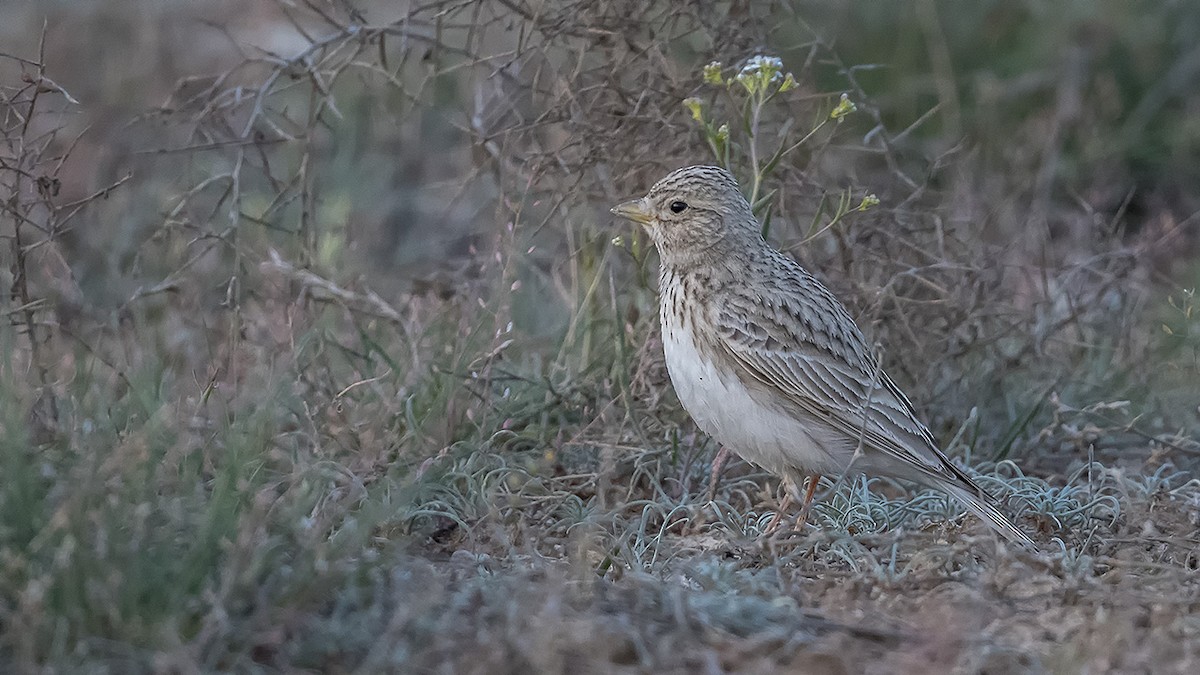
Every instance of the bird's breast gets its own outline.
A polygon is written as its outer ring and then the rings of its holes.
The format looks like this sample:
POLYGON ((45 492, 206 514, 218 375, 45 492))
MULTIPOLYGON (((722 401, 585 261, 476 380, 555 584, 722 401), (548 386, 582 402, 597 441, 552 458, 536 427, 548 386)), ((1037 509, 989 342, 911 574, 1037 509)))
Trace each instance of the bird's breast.
POLYGON ((775 473, 782 474, 792 470, 811 471, 830 471, 836 468, 830 455, 803 422, 782 411, 780 406, 765 404, 740 379, 730 363, 724 365, 719 359, 729 357, 714 350, 702 349, 697 343, 695 324, 701 317, 686 311, 678 311, 672 299, 664 295, 662 310, 663 343, 667 367, 678 398, 700 429, 747 460, 775 473))

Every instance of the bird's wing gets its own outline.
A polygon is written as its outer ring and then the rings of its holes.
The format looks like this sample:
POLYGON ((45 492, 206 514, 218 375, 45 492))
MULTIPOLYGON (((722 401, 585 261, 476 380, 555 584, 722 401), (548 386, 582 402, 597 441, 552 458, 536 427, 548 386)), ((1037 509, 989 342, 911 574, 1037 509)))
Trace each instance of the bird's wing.
POLYGON ((942 453, 928 430, 918 419, 909 400, 881 369, 845 308, 819 283, 797 268, 796 277, 781 279, 793 292, 782 296, 766 297, 728 293, 713 306, 719 347, 738 365, 744 376, 782 394, 798 411, 824 423, 855 444, 860 438, 863 446, 889 456, 900 467, 908 468, 897 477, 918 478, 946 490, 1008 539, 1034 551, 1038 545, 994 506, 994 499, 942 453))
POLYGON ((889 377, 881 371, 854 322, 834 296, 810 278, 812 286, 784 298, 743 295, 726 296, 715 310, 717 341, 749 377, 779 392, 800 410, 847 436, 851 444, 861 439, 864 446, 882 452, 926 476, 956 481, 961 475, 938 448, 928 429, 918 419, 910 402, 889 377))

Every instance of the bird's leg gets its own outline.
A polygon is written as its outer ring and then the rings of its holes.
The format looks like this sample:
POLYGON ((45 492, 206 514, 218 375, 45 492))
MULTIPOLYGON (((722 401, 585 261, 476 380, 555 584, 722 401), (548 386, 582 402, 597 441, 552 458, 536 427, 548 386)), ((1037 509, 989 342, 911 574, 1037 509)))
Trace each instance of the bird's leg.
POLYGON ((786 512, 790 507, 793 501, 792 490, 785 490, 785 495, 777 511, 774 516, 763 531, 762 536, 769 537, 774 534, 783 522, 786 512))
POLYGON ((715 500, 718 484, 726 462, 731 453, 727 447, 721 446, 718 452, 712 462, 710 470, 710 481, 706 501, 710 502, 715 500))
POLYGON ((764 530, 762 535, 769 537, 774 534, 783 522, 786 516, 787 511, 794 502, 799 494, 798 487, 794 479, 791 475, 785 475, 782 480, 782 486, 784 489, 784 497, 775 515, 764 530))
MULTIPOLYGON (((769 536, 775 533, 782 523, 789 508, 799 495, 798 485, 789 477, 784 477, 785 495, 777 512, 763 532, 764 536, 769 536)), ((808 514, 821 476, 817 473, 806 477, 806 485, 803 496, 799 498, 801 505, 801 509, 795 524, 798 529, 806 523, 808 514)))
POLYGON ((821 476, 820 474, 813 474, 807 477, 807 483, 800 513, 797 519, 797 526, 803 526, 806 522, 815 493, 817 487, 821 476))

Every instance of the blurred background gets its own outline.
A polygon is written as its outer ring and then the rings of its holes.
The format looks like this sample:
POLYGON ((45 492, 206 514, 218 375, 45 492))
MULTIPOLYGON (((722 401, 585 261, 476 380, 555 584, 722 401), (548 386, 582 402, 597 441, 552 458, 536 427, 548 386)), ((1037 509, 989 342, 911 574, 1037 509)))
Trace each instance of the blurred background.
MULTIPOLYGON (((83 663, 116 643, 167 668, 203 656, 209 666, 363 663, 376 629, 357 594, 377 571, 468 549, 503 568, 534 554, 599 568, 662 572, 633 541, 699 503, 712 448, 673 400, 657 340, 654 255, 643 235, 612 219, 607 210, 683 164, 725 163, 748 189, 760 179, 768 236, 830 285, 881 349, 887 366, 955 457, 996 470, 1001 492, 1016 465, 1050 491, 1092 480, 1093 466, 1146 478, 1145 495, 1184 489, 1196 459, 1200 336, 1194 299, 1200 219, 1200 7, 1187 0, 776 2, 237 0, 11 0, 0 4, 0 286, 5 290, 0 395, 4 487, 0 488, 0 621, 27 626, 0 646, 0 657, 24 664, 83 663), (756 102, 735 77, 753 55, 778 56, 791 85, 756 102), (301 645, 295 635, 355 633, 337 621, 364 627, 346 649, 301 645), (284 630, 278 607, 296 613, 284 630), (93 645, 80 653, 62 635, 93 645), (325 611, 337 602, 355 619, 325 611)), ((1048 497, 1024 525, 1064 540, 1063 557, 1106 556, 1142 528, 1131 514, 1097 539, 1069 522, 1120 501, 1059 505, 1048 497)), ((884 569, 890 545, 870 538, 894 525, 883 521, 841 529, 856 548, 817 544, 799 570, 884 569)), ((773 483, 741 464, 720 497, 747 524, 773 499, 773 483)), ((1170 512, 1175 532, 1195 532, 1195 505, 1170 512)), ((434 605, 459 592, 458 576, 440 586, 434 605)), ((1182 571, 1195 542, 1166 555, 1182 571)), ((1120 513, 1150 512, 1149 501, 1133 499, 1120 513)), ((640 665, 672 663, 669 649, 640 665)))
MULTIPOLYGON (((845 93, 860 107, 831 133, 819 133, 777 166, 765 185, 774 191, 776 240, 826 276, 883 343, 917 356, 896 362, 908 382, 939 382, 920 403, 959 421, 981 396, 1002 398, 1008 418, 1021 418, 1015 399, 1044 398, 1049 389, 1079 389, 1084 399, 1154 397, 1173 414, 1167 427, 1194 423, 1190 403, 1147 388, 1153 349, 1187 348, 1171 304, 1195 284, 1197 181, 1200 14, 1188 2, 964 3, 806 3, 661 6, 479 3, 468 7, 398 3, 310 3, 328 10, 276 2, 117 2, 6 2, 3 30, 5 82, 20 85, 41 52, 48 77, 73 97, 46 97, 32 130, 53 133, 42 153, 71 153, 54 168, 58 203, 79 200, 127 176, 126 183, 83 211, 37 254, 54 259, 38 291, 55 295, 58 311, 102 318, 152 290, 173 289, 167 303, 197 311, 166 320, 186 323, 243 294, 255 295, 241 275, 273 245, 325 275, 363 279, 389 299, 408 291, 450 294, 454 286, 481 279, 485 249, 508 246, 535 249, 508 262, 536 296, 552 293, 567 260, 584 249, 624 267, 628 258, 602 248, 612 233, 604 206, 641 190, 673 167, 715 159, 680 101, 696 95, 735 122, 738 115, 699 74, 713 59, 732 69, 757 52, 779 55, 801 85, 764 111, 762 143, 795 138, 845 93), (845 191, 879 196, 882 206, 804 243, 825 196, 845 191), (388 28, 352 41, 356 25, 388 28), (938 263, 916 254, 936 239, 938 263), (897 325, 897 316, 926 329, 922 336, 897 325)), ((561 339, 580 298, 563 296, 560 303, 513 301, 518 327, 549 340, 561 339)), ((735 124, 731 168, 746 181, 752 172, 735 124)), ((182 324, 160 336, 180 348, 196 340, 182 324)), ((620 303, 653 313, 651 296, 626 293, 620 303)), ((651 268, 634 256, 645 286, 651 268)))

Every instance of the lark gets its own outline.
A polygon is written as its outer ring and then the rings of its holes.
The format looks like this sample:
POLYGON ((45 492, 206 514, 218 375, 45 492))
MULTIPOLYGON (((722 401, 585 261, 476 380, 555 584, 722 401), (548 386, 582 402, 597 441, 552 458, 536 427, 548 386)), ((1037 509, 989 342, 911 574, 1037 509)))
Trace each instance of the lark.
POLYGON ((1033 550, 1037 546, 995 506, 995 500, 947 457, 899 387, 887 375, 847 310, 826 287, 796 262, 762 239, 760 226, 732 174, 717 166, 691 166, 669 173, 642 198, 616 205, 611 212, 645 226, 660 255, 660 316, 666 364, 677 396, 700 429, 746 460, 782 478, 787 488, 780 515, 796 500, 802 502, 800 519, 806 517, 820 476, 869 474, 908 480, 944 491, 958 500, 1007 539, 1033 550), (798 489, 806 478, 807 488, 802 496, 798 489))

